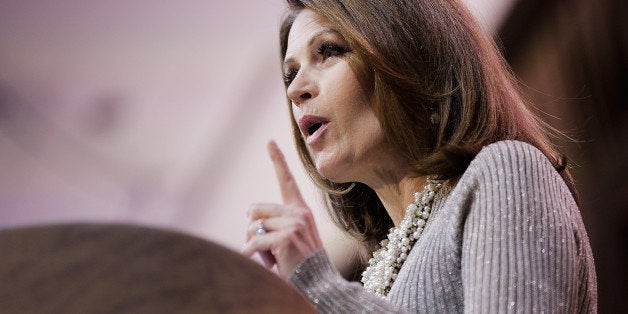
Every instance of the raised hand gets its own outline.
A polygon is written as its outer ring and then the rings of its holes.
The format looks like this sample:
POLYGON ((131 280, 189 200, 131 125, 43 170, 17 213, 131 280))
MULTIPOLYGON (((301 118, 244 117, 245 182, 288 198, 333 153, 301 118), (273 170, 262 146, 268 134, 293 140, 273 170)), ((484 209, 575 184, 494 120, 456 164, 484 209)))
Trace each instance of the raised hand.
POLYGON ((286 279, 297 265, 306 258, 323 247, 310 209, 304 201, 294 178, 288 167, 283 154, 275 142, 271 141, 268 145, 268 150, 276 172, 281 192, 283 204, 262 203, 252 204, 248 211, 249 225, 247 229, 247 241, 242 253, 247 256, 252 256, 256 251, 260 254, 266 266, 271 269, 276 264, 280 277, 286 279), (259 229, 263 225, 263 230, 259 229))

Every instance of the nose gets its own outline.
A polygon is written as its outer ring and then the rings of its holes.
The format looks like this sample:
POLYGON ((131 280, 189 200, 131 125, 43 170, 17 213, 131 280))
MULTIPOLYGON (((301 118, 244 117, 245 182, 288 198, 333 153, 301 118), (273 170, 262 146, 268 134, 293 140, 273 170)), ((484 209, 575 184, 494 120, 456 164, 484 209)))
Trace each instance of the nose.
POLYGON ((287 96, 295 105, 299 106, 303 104, 309 100, 315 98, 318 94, 318 88, 316 83, 311 74, 301 69, 296 76, 287 89, 287 96))

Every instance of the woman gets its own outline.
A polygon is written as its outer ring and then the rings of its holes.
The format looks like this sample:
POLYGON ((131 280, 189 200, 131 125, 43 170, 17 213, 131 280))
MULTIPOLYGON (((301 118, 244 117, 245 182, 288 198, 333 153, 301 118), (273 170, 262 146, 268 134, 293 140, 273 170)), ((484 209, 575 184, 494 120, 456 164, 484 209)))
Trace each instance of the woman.
POLYGON ((249 211, 250 224, 244 254, 260 253, 268 268, 276 265, 280 276, 293 283, 323 312, 429 312, 503 312, 507 311, 596 312, 596 287, 594 267, 588 239, 575 201, 575 192, 563 158, 547 140, 547 128, 528 111, 515 86, 515 81, 494 46, 461 3, 456 0, 416 0, 360 1, 289 1, 291 12, 282 25, 280 36, 283 68, 297 149, 308 172, 325 194, 332 218, 361 242, 370 258, 362 279, 364 285, 345 281, 332 266, 321 244, 309 207, 305 204, 277 146, 273 143, 268 147, 278 175, 284 204, 253 204, 249 211))

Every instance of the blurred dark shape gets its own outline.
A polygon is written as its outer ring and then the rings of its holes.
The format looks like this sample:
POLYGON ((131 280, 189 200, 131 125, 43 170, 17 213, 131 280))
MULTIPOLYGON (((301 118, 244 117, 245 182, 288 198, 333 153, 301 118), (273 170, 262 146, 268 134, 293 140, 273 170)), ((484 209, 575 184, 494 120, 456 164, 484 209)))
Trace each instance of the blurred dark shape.
MULTIPOLYGON (((15 89, 11 85, 0 82, 0 136, 9 141, 25 155, 48 168, 62 177, 72 177, 67 169, 74 169, 74 173, 95 173, 93 169, 99 169, 101 178, 118 180, 133 172, 130 167, 119 161, 102 154, 89 145, 87 137, 63 126, 53 117, 53 112, 50 108, 55 106, 54 100, 44 103, 33 102, 15 89), (95 163, 98 167, 94 168, 95 163)), ((92 107, 97 107, 91 116, 103 116, 99 130, 111 130, 119 119, 120 112, 119 108, 124 103, 117 99, 103 101, 92 107), (101 107, 114 107, 105 109, 101 107)))
POLYGON ((123 94, 110 91, 112 92, 104 92, 99 94, 92 99, 91 103, 86 106, 88 110, 84 119, 82 119, 88 134, 96 136, 101 136, 113 131, 118 127, 124 115, 124 108, 127 102, 123 94))
POLYGON ((0 82, 0 130, 5 128, 13 121, 18 120, 23 118, 23 106, 21 106, 21 101, 18 95, 18 93, 7 85, 0 82))
POLYGON ((506 56, 517 74, 527 86, 528 96, 540 111, 547 113, 546 121, 576 139, 576 142, 563 139, 561 144, 572 161, 572 168, 581 197, 581 208, 594 253, 598 279, 599 313, 628 313, 628 305, 624 299, 628 292, 625 282, 628 274, 623 262, 628 259, 628 161, 628 112, 625 108, 628 103, 628 2, 624 0, 579 0, 569 1, 547 0, 519 0, 498 33, 506 56), (549 116, 561 117, 559 121, 549 116))
POLYGON ((0 128, 4 125, 9 121, 13 120, 16 113, 17 97, 16 93, 6 86, 0 82, 0 128))
POLYGON ((4 313, 313 313, 314 309, 298 291, 260 265, 245 257, 211 242, 180 233, 144 227, 124 225, 57 225, 20 228, 0 231, 0 309, 4 313))
POLYGON ((45 118, 43 114, 24 100, 17 91, 7 84, 0 82, 0 134, 5 136, 13 141, 23 147, 27 147, 30 152, 41 150, 42 134, 45 132, 43 128, 50 127, 51 121, 45 118))

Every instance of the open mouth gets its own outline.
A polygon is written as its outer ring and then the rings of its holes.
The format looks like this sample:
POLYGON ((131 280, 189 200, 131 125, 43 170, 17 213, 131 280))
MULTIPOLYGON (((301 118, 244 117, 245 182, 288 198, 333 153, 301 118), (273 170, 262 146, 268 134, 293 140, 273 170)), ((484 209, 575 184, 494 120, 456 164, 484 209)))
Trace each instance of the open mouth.
POLYGON ((304 115, 299 119, 298 124, 301 132, 308 143, 312 143, 316 141, 322 134, 326 128, 329 123, 329 120, 321 116, 309 115, 304 115))
POLYGON ((307 130, 307 135, 309 136, 315 133, 323 124, 322 122, 315 122, 317 123, 313 123, 307 130))
POLYGON ((314 134, 319 130, 326 124, 329 122, 326 118, 320 116, 310 115, 304 115, 299 119, 298 124, 302 134, 306 137, 312 136, 314 134))

